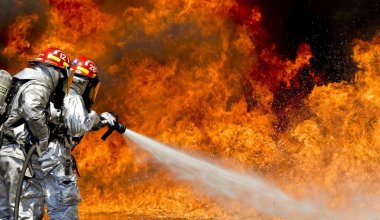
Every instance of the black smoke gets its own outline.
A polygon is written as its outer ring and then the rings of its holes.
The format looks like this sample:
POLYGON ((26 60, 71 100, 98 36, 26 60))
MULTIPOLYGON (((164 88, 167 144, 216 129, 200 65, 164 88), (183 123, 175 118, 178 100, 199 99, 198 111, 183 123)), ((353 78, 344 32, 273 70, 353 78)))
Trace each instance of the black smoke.
POLYGON ((349 81, 353 80, 356 66, 352 58, 352 42, 356 38, 368 40, 380 31, 380 2, 377 0, 353 0, 349 1, 343 0, 289 0, 285 1, 279 0, 254 0, 250 1, 239 1, 243 4, 248 4, 253 6, 258 4, 263 15, 263 24, 271 39, 278 46, 278 52, 283 56, 287 58, 294 58, 299 44, 303 43, 307 43, 311 46, 314 56, 311 62, 313 70, 319 74, 323 74, 327 82, 336 82, 344 80, 349 81))
MULTIPOLYGON (((33 25, 28 36, 28 40, 31 42, 38 40, 44 33, 46 29, 48 21, 47 16, 47 1, 43 0, 28 1, 10 0, 0 0, 0 51, 2 51, 9 41, 8 37, 8 33, 12 24, 14 24, 19 16, 25 16, 33 14, 38 14, 39 18, 33 25)), ((0 69, 8 69, 13 62, 12 58, 6 57, 0 53, 0 69)))
POLYGON ((311 46, 313 56, 310 67, 299 72, 290 82, 290 87, 281 82, 272 89, 273 95, 272 111, 277 115, 277 121, 273 124, 277 131, 285 131, 292 122, 308 117, 307 108, 304 104, 304 101, 312 91, 315 85, 344 81, 353 82, 357 68, 352 57, 353 39, 369 40, 380 31, 380 2, 376 0, 303 0, 238 0, 239 8, 246 8, 248 12, 254 7, 259 7, 262 14, 262 24, 269 37, 266 44, 271 43, 275 44, 278 52, 283 59, 295 59, 299 45, 305 42, 311 46))

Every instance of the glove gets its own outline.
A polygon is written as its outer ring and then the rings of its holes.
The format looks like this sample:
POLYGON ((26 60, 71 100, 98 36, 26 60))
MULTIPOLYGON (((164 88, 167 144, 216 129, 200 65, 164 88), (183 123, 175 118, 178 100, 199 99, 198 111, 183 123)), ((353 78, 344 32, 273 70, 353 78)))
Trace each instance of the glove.
POLYGON ((60 119, 62 114, 61 115, 61 110, 59 109, 54 108, 54 106, 51 102, 50 104, 50 106, 47 110, 48 116, 48 121, 54 124, 58 124, 60 123, 60 119))
POLYGON ((103 124, 107 124, 111 126, 115 126, 117 120, 111 113, 107 112, 103 112, 100 116, 101 122, 103 124))

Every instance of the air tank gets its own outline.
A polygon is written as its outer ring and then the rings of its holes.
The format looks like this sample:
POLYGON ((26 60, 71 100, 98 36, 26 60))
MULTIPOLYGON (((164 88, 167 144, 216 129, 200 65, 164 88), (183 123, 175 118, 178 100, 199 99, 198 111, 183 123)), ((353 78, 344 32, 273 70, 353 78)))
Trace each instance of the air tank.
POLYGON ((12 84, 12 77, 8 72, 4 70, 0 70, 0 115, 4 114, 4 113, 6 109, 6 99, 12 84))

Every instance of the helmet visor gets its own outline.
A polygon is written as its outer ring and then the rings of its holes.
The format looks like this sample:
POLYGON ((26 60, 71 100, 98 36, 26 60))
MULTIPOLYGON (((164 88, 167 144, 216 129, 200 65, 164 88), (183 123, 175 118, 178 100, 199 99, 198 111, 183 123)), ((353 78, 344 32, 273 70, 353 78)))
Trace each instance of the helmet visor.
POLYGON ((66 82, 64 84, 64 92, 66 96, 68 94, 72 84, 74 75, 72 72, 71 74, 70 67, 66 67, 66 71, 67 75, 66 82))
POLYGON ((96 84, 97 85, 92 88, 91 89, 89 93, 89 97, 91 102, 94 103, 95 103, 97 95, 101 85, 101 82, 99 82, 96 84))

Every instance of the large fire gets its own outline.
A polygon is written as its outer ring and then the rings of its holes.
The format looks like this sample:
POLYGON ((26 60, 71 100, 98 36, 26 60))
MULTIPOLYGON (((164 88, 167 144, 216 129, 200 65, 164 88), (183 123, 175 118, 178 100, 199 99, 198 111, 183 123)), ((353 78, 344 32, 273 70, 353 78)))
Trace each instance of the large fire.
MULTIPOLYGON (((40 1, 46 8, 46 15, 31 13, 21 15, 7 26, 5 47, 1 48, 1 56, 14 63, 7 68, 14 73, 24 67, 24 62, 47 46, 57 46, 68 52, 72 58, 83 54, 94 59, 101 71, 102 88, 94 110, 99 112, 112 110, 117 112, 130 129, 197 154, 201 154, 241 170, 253 170, 276 184, 294 197, 325 200, 328 206, 337 210, 353 211, 377 208, 380 148, 380 88, 377 84, 380 80, 380 34, 370 41, 356 40, 353 45, 354 59, 359 68, 354 82, 328 83, 309 67, 313 52, 308 44, 300 44, 296 59, 286 59, 277 54, 275 45, 271 44, 261 22, 266 15, 261 13, 258 7, 248 8, 238 4, 235 0, 219 1, 215 0, 203 1, 184 0, 132 1, 127 4, 90 0, 78 0, 60 1, 40 1), (42 29, 39 25, 40 21, 46 23, 42 29)), ((81 175, 80 184, 82 198, 80 214, 109 213, 119 213, 134 216, 156 217, 207 218, 232 218, 244 211, 238 201, 233 201, 233 207, 228 207, 192 187, 190 183, 179 181, 167 169, 152 161, 147 153, 131 149, 120 135, 113 134, 105 143, 100 140, 101 132, 88 134, 74 152, 76 156, 81 175)), ((267 218, 250 209, 246 218, 267 218)))

